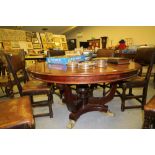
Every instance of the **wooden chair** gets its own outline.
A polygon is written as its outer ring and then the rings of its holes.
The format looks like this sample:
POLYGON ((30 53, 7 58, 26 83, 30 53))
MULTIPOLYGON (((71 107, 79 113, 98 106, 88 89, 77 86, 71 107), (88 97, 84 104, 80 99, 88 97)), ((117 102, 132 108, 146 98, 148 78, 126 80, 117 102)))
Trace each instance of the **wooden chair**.
MULTIPOLYGON (((97 54, 97 58, 101 58, 104 57, 102 58, 107 57, 114 57, 114 50, 110 49, 99 49, 96 54, 97 54)), ((103 96, 104 96, 110 91, 105 91, 107 90, 105 89, 110 87, 110 84, 108 83, 104 83, 102 84, 93 84, 89 87, 92 89, 94 89, 96 86, 96 89, 98 85, 99 86, 103 88, 103 96)))
MULTIPOLYGON (((64 90, 63 92, 63 86, 60 84, 56 84, 54 83, 50 84, 49 82, 49 87, 51 85, 53 87, 54 93, 55 94, 61 98, 62 100, 63 94, 64 90), (56 92, 56 90, 59 90, 59 93, 56 92)), ((65 55, 65 51, 63 50, 57 50, 49 49, 47 52, 47 56, 50 57, 60 56, 64 56, 65 55)))
POLYGON ((3 101, 0 102, 0 129, 5 129, 12 128, 16 129, 29 128, 27 129, 35 128, 35 123, 32 112, 31 102, 29 96, 23 96, 25 97, 21 97, 7 100, 3 101))
MULTIPOLYGON (((143 108, 146 103, 147 93, 149 80, 151 75, 152 70, 154 62, 155 62, 155 50, 153 51, 147 50, 145 54, 148 56, 141 57, 141 61, 145 62, 145 64, 149 64, 145 77, 138 75, 136 77, 130 78, 130 79, 119 82, 119 88, 122 88, 122 93, 117 89, 116 93, 120 95, 117 95, 121 97, 122 104, 121 102, 121 111, 124 111, 125 109, 140 108, 144 109, 143 108), (125 101, 129 99, 135 99, 141 103, 140 105, 136 105, 128 106, 125 104, 125 101), (133 88, 140 88, 144 91, 141 92, 143 93, 139 95, 134 95, 132 91, 133 88), (127 89, 129 89, 129 93, 127 93, 127 89)), ((139 51, 140 53, 142 49, 137 49, 137 51, 139 56, 139 51)))
POLYGON ((144 120, 143 127, 141 128, 146 129, 155 128, 155 94, 150 100, 144 107, 144 120))
POLYGON ((99 49, 96 54, 97 54, 97 57, 113 57, 114 55, 114 50, 110 49, 99 49))
POLYGON ((38 114, 34 115, 35 117, 48 116, 53 117, 52 105, 53 101, 53 91, 49 86, 48 88, 47 83, 41 81, 35 80, 30 80, 27 72, 25 68, 25 64, 24 53, 25 55, 24 51, 22 51, 17 54, 11 54, 5 53, 5 56, 8 64, 8 68, 10 72, 13 76, 19 92, 20 96, 30 95, 31 101, 33 107, 40 106, 48 106, 49 110, 49 112, 47 113, 38 114), (35 103, 33 97, 37 95, 47 95, 48 99, 49 100, 37 101, 35 103), (22 85, 20 80, 19 77, 19 72, 23 75, 23 79, 25 83, 22 85))
POLYGON ((0 69, 1 69, 0 73, 1 71, 0 76, 0 87, 3 93, 7 94, 3 96, 0 97, 7 97, 5 96, 9 97, 13 97, 13 83, 11 79, 11 77, 6 67, 6 64, 4 56, 1 50, 0 53, 0 69))

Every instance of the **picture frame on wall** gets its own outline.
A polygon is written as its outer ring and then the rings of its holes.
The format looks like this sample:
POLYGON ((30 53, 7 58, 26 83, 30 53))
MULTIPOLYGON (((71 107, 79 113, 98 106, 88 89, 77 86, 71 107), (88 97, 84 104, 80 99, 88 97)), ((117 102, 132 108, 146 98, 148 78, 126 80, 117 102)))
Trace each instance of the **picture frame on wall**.
POLYGON ((26 32, 26 40, 27 42, 31 42, 32 40, 32 33, 30 32, 26 32))
POLYGON ((67 43, 62 43, 62 46, 63 50, 68 50, 68 48, 67 43))
POLYGON ((32 42, 27 42, 27 49, 33 49, 33 47, 32 42))
POLYGON ((42 43, 46 43, 46 35, 44 33, 40 33, 40 38, 41 36, 42 43))
POLYGON ((53 39, 53 34, 51 33, 46 32, 45 35, 46 35, 46 39, 47 43, 52 43, 53 39))
POLYGON ((37 44, 33 44, 33 49, 41 49, 42 48, 40 44, 39 43, 37 44))
POLYGON ((36 44, 39 43, 39 42, 37 38, 32 38, 32 43, 36 44))
POLYGON ((66 43, 66 39, 65 36, 63 37, 61 37, 61 41, 62 43, 66 43))
POLYGON ((50 48, 54 48, 53 47, 52 43, 48 43, 47 46, 48 50, 50 48))
POLYGON ((48 44, 44 43, 43 45, 43 49, 46 50, 48 49, 48 44))
POLYGON ((11 47, 14 48, 20 48, 19 42, 17 41, 11 41, 11 47))
POLYGON ((36 32, 32 32, 32 38, 37 38, 37 36, 36 32))

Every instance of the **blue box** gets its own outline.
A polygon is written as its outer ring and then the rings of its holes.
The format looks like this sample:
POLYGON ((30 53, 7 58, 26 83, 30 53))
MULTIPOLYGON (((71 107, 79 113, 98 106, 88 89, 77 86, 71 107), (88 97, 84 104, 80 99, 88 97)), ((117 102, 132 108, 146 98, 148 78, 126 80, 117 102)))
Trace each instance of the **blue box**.
POLYGON ((77 61, 77 62, 81 61, 85 61, 85 56, 83 55, 79 55, 81 56, 66 57, 59 57, 61 56, 55 57, 48 57, 46 58, 46 62, 50 64, 65 64, 65 65, 69 63, 71 61, 77 61))

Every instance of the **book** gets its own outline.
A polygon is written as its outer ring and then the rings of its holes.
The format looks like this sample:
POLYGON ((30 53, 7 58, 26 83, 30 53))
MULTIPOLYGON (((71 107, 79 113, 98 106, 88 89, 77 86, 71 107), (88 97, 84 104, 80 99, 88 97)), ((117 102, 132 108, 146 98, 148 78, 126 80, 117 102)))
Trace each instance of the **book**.
POLYGON ((113 57, 112 58, 108 58, 107 62, 109 63, 118 64, 128 64, 129 63, 129 59, 127 58, 113 57))

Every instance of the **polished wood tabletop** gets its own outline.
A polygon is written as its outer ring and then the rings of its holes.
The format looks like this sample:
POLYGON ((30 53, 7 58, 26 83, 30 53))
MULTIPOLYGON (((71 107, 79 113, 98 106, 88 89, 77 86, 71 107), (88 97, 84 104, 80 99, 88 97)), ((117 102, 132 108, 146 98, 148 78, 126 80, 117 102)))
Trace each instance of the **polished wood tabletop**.
POLYGON ((107 67, 103 68, 94 66, 92 68, 86 69, 82 69, 78 67, 72 68, 65 65, 56 65, 48 64, 45 62, 37 62, 31 66, 27 69, 31 74, 34 78, 48 82, 66 84, 88 84, 104 82, 113 82, 128 78, 129 78, 136 75, 138 70, 142 67, 138 64, 133 62, 131 62, 128 64, 120 64, 122 65, 112 64, 108 63, 107 67))

